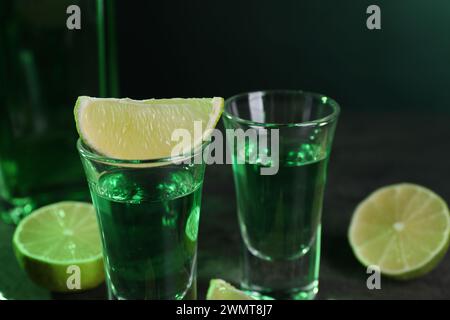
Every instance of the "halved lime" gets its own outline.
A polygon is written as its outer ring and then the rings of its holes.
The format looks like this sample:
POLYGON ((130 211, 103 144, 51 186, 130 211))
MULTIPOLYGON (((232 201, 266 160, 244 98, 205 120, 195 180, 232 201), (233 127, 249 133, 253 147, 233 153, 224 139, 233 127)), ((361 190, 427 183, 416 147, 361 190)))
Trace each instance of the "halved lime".
POLYGON ((419 185, 406 183, 382 187, 370 195, 358 205, 353 215, 349 230, 349 241, 356 256, 364 266, 374 265, 378 266, 382 274, 400 279, 408 279, 420 276, 432 270, 444 256, 448 248, 450 239, 450 217, 448 208, 444 200, 432 191, 419 185))
POLYGON ((74 112, 79 134, 85 143, 99 153, 112 158, 128 160, 139 160, 164 158, 183 154, 199 146, 210 137, 211 131, 216 125, 223 111, 223 98, 199 98, 183 99, 179 98, 169 99, 133 100, 129 99, 96 98, 81 96, 77 100, 74 112))
POLYGON ((96 287, 104 281, 104 274, 101 241, 94 208, 88 203, 67 201, 53 204, 38 209, 21 221, 15 231, 13 238, 13 245, 19 263, 34 282, 43 287, 53 291, 64 292, 84 290, 96 287))
POLYGON ((209 300, 256 300, 255 298, 247 294, 242 291, 237 289, 233 286, 225 281, 221 279, 212 279, 207 293, 206 299, 209 300))

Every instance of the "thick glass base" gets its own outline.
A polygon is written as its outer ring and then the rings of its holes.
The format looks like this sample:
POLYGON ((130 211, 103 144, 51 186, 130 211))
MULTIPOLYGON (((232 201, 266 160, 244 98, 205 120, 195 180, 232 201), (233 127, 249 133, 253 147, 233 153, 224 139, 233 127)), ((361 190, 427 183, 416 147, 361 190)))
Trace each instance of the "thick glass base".
POLYGON ((60 201, 85 201, 90 202, 90 196, 87 187, 83 188, 82 186, 77 186, 73 188, 68 187, 66 188, 62 188, 58 191, 54 191, 40 194, 30 197, 6 199, 0 198, 0 217, 2 221, 8 224, 17 224, 34 210, 42 206, 60 201))
POLYGON ((184 291, 181 291, 177 294, 173 295, 167 295, 163 294, 157 295, 151 289, 148 295, 143 295, 138 298, 134 297, 130 299, 129 297, 125 297, 115 293, 116 291, 110 281, 111 280, 107 280, 108 294, 108 299, 111 300, 197 300, 197 285, 196 276, 193 276, 190 283, 189 283, 184 291))
POLYGON ((251 252, 244 243, 243 250, 243 277, 241 283, 242 289, 258 299, 303 300, 313 300, 318 292, 318 283, 320 259, 320 246, 321 228, 319 224, 307 250, 301 255, 293 259, 266 259, 251 252))
POLYGON ((0 217, 2 221, 8 224, 18 224, 19 221, 25 217, 34 210, 36 206, 34 201, 30 198, 22 198, 20 199, 12 199, 11 203, 4 201, 6 200, 1 200, 0 207, 0 217))
POLYGON ((244 289, 244 293, 245 292, 250 295, 259 300, 314 300, 318 292, 318 281, 315 281, 306 287, 299 288, 282 291, 278 291, 264 290, 263 288, 259 288, 255 291, 244 289))

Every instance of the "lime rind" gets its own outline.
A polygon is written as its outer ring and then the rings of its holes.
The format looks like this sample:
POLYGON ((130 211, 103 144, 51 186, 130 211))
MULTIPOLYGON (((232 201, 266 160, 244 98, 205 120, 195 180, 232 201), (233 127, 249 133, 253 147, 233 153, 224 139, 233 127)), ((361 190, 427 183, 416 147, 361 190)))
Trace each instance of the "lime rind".
POLYGON ((211 279, 206 298, 208 300, 255 300, 257 299, 236 288, 222 279, 211 279))
MULTIPOLYGON (((194 136, 194 140, 183 148, 183 152, 177 156, 181 156, 195 150, 211 137, 212 131, 216 126, 223 111, 224 105, 224 99, 219 97, 209 98, 189 98, 185 99, 181 98, 159 99, 135 100, 127 98, 118 99, 112 98, 97 98, 85 96, 79 96, 76 102, 74 110, 75 121, 77 130, 83 143, 101 155, 117 159, 130 160, 147 160, 169 158, 175 156, 169 152, 163 150, 168 147, 162 141, 149 143, 158 136, 161 138, 159 131, 154 131, 153 127, 161 129, 161 121, 170 128, 170 119, 163 116, 156 118, 159 112, 166 112, 164 108, 171 107, 176 107, 177 112, 185 112, 187 116, 193 110, 197 107, 201 108, 206 107, 208 112, 202 112, 203 116, 207 116, 207 119, 202 117, 201 121, 206 121, 206 125, 200 136, 194 136), (125 137, 116 130, 114 139, 110 136, 114 129, 106 129, 109 145, 99 137, 105 137, 105 132, 100 136, 94 133, 98 128, 93 127, 92 123, 86 127, 82 122, 86 121, 82 119, 86 112, 87 108, 98 106, 103 106, 108 104, 114 106, 121 106, 122 113, 129 108, 122 108, 127 105, 134 110, 145 111, 145 113, 155 112, 152 119, 147 120, 147 125, 143 126, 142 121, 136 117, 131 116, 132 111, 126 111, 129 122, 131 118, 134 125, 128 127, 127 132, 131 128, 141 130, 138 135, 131 135, 135 138, 125 137), (152 145, 153 150, 158 151, 156 155, 149 151, 144 153, 145 157, 136 154, 136 149, 129 155, 118 147, 118 144, 127 145, 127 148, 138 140, 136 137, 139 137, 139 151, 152 145), (126 140, 117 142, 123 138, 126 140), (120 150, 119 154, 116 153, 120 150)), ((193 118, 186 121, 186 125, 190 125, 195 121, 200 119, 193 118)), ((183 126, 179 127, 177 126, 172 129, 184 129, 183 126)), ((106 123, 99 124, 106 128, 106 123)), ((166 133, 163 137, 170 138, 166 133)), ((111 114, 114 120, 114 110, 111 114)), ((122 121, 113 121, 116 124, 122 121)))
POLYGON ((104 269, 103 260, 101 255, 97 258, 90 261, 75 262, 75 261, 68 262, 67 264, 50 262, 41 259, 37 259, 33 257, 23 255, 16 246, 14 249, 19 265, 24 269, 31 280, 38 285, 51 291, 60 292, 69 292, 89 290, 97 287, 104 282, 104 269), (69 275, 68 266, 75 265, 80 269, 80 289, 69 289, 67 286, 67 280, 69 275))

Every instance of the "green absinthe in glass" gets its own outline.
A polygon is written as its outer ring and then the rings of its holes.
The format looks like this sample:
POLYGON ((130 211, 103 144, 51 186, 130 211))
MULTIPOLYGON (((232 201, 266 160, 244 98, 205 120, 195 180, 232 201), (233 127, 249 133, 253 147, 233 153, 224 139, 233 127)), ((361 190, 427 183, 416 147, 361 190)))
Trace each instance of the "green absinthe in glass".
POLYGON ((316 233, 320 226, 322 204, 326 178, 327 159, 320 150, 320 146, 313 144, 301 144, 297 149, 290 146, 290 150, 282 153, 279 160, 279 169, 275 175, 261 175, 262 163, 257 159, 254 163, 234 164, 236 191, 239 195, 238 200, 238 213, 243 237, 247 247, 254 255, 266 260, 275 261, 292 260, 301 257, 307 253, 315 240, 316 233))
POLYGON ((195 177, 191 170, 173 170, 156 167, 147 170, 128 168, 120 168, 103 173, 99 178, 97 183, 90 183, 93 202, 96 207, 102 235, 108 284, 111 298, 116 299, 192 299, 196 297, 195 268, 198 227, 201 200, 202 178, 195 177))
POLYGON ((318 291, 320 256, 322 206, 326 181, 327 166, 337 119, 339 114, 339 104, 324 95, 295 90, 273 90, 240 94, 226 100, 223 120, 226 129, 231 131, 234 135, 227 135, 227 140, 233 144, 229 150, 233 158, 233 174, 235 182, 238 215, 243 244, 241 288, 260 298, 293 299, 298 300, 313 299, 318 291))

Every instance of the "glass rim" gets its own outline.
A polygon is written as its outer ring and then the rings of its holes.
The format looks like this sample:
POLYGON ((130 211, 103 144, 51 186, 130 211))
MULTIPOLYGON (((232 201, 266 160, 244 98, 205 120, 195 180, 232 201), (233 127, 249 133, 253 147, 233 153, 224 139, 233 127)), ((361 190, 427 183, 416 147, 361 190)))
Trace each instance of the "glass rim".
POLYGON ((193 153, 186 154, 182 154, 177 156, 169 157, 136 160, 130 159, 122 159, 109 157, 95 152, 90 149, 90 148, 81 138, 78 138, 76 143, 78 151, 83 158, 100 162, 114 164, 118 165, 122 164, 127 165, 152 164, 160 164, 181 163, 186 160, 191 159, 195 157, 200 153, 209 145, 210 141, 204 141, 201 145, 194 149, 193 153))
POLYGON ((272 89, 270 90, 266 90, 245 92, 237 94, 225 100, 223 115, 227 118, 236 122, 250 126, 269 127, 299 127, 310 126, 325 125, 336 120, 340 113, 340 106, 335 100, 327 96, 318 93, 300 90, 286 89, 272 89), (284 123, 268 122, 260 122, 242 118, 228 112, 227 108, 231 102, 249 95, 252 94, 260 94, 264 95, 268 94, 301 95, 309 95, 321 100, 326 99, 323 103, 331 107, 332 111, 329 115, 312 120, 300 122, 288 122, 284 123))

